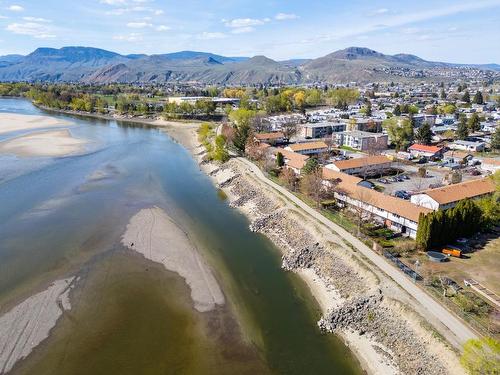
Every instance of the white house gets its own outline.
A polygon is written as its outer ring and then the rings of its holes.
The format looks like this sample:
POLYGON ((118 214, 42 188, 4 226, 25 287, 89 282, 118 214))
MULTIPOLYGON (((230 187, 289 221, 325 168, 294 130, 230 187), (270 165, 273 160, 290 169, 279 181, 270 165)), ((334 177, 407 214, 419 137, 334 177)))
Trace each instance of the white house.
POLYGON ((299 143, 293 144, 286 147, 285 150, 295 152, 304 155, 311 155, 324 153, 329 151, 328 145, 322 141, 316 141, 312 142, 299 143))
POLYGON ((469 198, 480 198, 492 193, 496 190, 493 181, 489 178, 484 178, 482 179, 472 180, 425 191, 419 194, 416 194, 411 197, 411 203, 434 210, 445 210, 453 207, 461 200, 469 198))
POLYGON ((454 142, 447 145, 451 149, 468 151, 473 152, 480 152, 484 150, 486 145, 485 142, 477 142, 461 140, 458 140, 454 142))
POLYGON ((359 174, 371 172, 376 173, 380 173, 391 168, 392 164, 392 160, 385 156, 382 155, 378 156, 374 156, 345 160, 337 161, 325 167, 334 171, 340 172, 352 175, 355 174, 359 174))

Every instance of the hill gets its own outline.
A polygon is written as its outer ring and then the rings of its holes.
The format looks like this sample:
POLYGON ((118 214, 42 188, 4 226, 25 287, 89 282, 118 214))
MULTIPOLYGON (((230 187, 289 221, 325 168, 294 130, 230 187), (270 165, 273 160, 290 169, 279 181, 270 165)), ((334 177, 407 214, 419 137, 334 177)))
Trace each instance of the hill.
POLYGON ((227 57, 206 52, 186 51, 154 55, 137 54, 123 55, 102 49, 86 47, 64 47, 59 49, 47 48, 38 48, 27 56, 11 55, 0 57, 0 81, 84 82, 89 83, 108 83, 113 82, 136 83, 193 82, 206 84, 246 85, 263 84, 293 84, 392 81, 418 79, 445 79, 454 76, 448 73, 472 68, 484 71, 488 75, 498 79, 500 68, 498 64, 469 65, 435 62, 431 62, 409 54, 386 55, 368 48, 352 47, 337 51, 316 59, 295 59, 279 62, 263 56, 247 57, 227 57))

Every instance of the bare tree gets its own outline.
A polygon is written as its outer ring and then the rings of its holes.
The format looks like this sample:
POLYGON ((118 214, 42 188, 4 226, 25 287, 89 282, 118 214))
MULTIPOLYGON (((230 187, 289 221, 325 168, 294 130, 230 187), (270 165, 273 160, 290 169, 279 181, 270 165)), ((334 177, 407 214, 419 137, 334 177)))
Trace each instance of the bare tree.
POLYGON ((281 125, 281 130, 284 135, 284 137, 288 142, 298 131, 298 123, 295 121, 291 120, 287 120, 286 122, 281 125))
POLYGON ((252 119, 250 125, 253 131, 256 133, 268 132, 271 131, 271 125, 269 121, 264 114, 260 113, 257 113, 252 119))
POLYGON ((298 179, 295 173, 292 169, 288 168, 284 168, 280 174, 280 179, 289 190, 294 191, 296 190, 298 182, 298 179))

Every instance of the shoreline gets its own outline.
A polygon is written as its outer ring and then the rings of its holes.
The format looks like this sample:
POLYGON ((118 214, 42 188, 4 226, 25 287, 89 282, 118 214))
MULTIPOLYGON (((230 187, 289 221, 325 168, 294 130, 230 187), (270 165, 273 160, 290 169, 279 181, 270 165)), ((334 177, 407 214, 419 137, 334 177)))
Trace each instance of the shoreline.
POLYGON ((231 207, 236 208, 250 220, 250 230, 266 235, 280 250, 283 257, 283 269, 297 273, 305 283, 321 308, 324 317, 317 323, 323 331, 336 333, 351 351, 368 374, 398 374, 419 372, 433 374, 464 374, 455 353, 433 335, 425 326, 426 320, 406 303, 409 296, 393 284, 389 289, 386 283, 394 283, 375 270, 345 244, 339 236, 313 220, 255 177, 250 169, 237 159, 233 159, 223 165, 203 161, 204 147, 198 146, 192 152, 202 171, 210 177, 216 186, 224 191, 231 207), (355 320, 350 321, 350 315, 359 308, 362 312, 355 320), (369 301, 378 298, 377 303, 372 305, 359 302, 365 299, 369 301), (372 325, 370 319, 374 319, 380 324, 372 325), (391 296, 396 288, 399 295, 391 296))
MULTIPOLYGON (((234 159, 222 167, 211 163, 199 165, 201 169, 213 179, 215 185, 226 193, 231 206, 241 211, 252 222, 251 229, 266 235, 281 251, 284 261, 291 266, 285 270, 296 272, 305 283, 321 308, 324 317, 333 310, 340 308, 357 295, 372 295, 379 290, 378 284, 374 281, 375 277, 354 262, 343 252, 346 248, 330 246, 329 241, 335 242, 339 238, 329 238, 310 222, 301 221, 299 212, 281 198, 276 192, 264 187, 251 177, 251 173, 234 159), (289 220, 288 224, 295 224, 299 229, 308 232, 309 240, 301 243, 302 237, 298 241, 289 238, 283 239, 282 220, 289 220), (316 263, 314 242, 320 243, 327 251, 322 255, 327 261, 326 265, 320 265, 316 263), (327 273, 329 266, 339 266, 338 277, 347 279, 340 282, 327 273), (306 255, 311 256, 306 267, 303 263, 303 249, 308 249, 306 255), (271 204, 258 207, 261 199, 267 199, 271 204), (254 189, 249 193, 249 186, 253 183, 263 189, 254 189), (328 256, 332 254, 338 257, 334 265, 328 256), (354 273, 354 279, 345 276, 345 271, 354 273)), ((391 351, 368 334, 360 335, 344 328, 331 328, 340 337, 341 337, 368 374, 391 374, 407 372, 400 368, 398 372, 391 360, 391 351)), ((142 118, 123 116, 112 116, 51 109, 37 106, 45 111, 70 115, 146 125, 162 129, 186 148, 197 162, 201 162, 204 149, 197 148, 198 142, 195 131, 195 122, 166 121, 159 118, 142 118)), ((436 358, 432 355, 429 362, 435 361, 438 368, 436 358)), ((429 372, 435 374, 447 373, 443 371, 429 372)), ((454 369, 451 365, 450 372, 455 374, 454 369)), ((383 308, 390 308, 385 303, 383 308)))

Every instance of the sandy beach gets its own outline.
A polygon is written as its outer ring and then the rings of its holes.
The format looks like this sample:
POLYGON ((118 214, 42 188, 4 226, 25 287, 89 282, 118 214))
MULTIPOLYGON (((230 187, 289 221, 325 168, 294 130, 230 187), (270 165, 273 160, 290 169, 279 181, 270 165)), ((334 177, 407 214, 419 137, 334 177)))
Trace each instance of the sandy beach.
POLYGON ((0 374, 8 372, 14 365, 17 361, 28 356, 31 351, 45 339, 48 337, 50 331, 56 324, 64 310, 69 310, 71 307, 69 299, 69 293, 71 289, 73 278, 69 278, 56 281, 47 289, 39 293, 28 298, 0 317, 0 374))
POLYGON ((0 142, 0 153, 13 154, 19 157, 59 157, 77 154, 84 151, 87 141, 73 137, 67 128, 62 130, 57 130, 37 132, 0 142))
POLYGON ((166 269, 177 273, 184 278, 191 290, 191 296, 196 310, 200 312, 212 311, 216 306, 225 304, 225 298, 211 270, 185 232, 161 209, 156 207, 141 210, 132 217, 122 238, 122 243, 129 248, 140 253, 152 261, 163 264, 166 269))
POLYGON ((73 123, 52 117, 44 116, 27 115, 8 113, 0 113, 0 134, 4 134, 19 131, 31 131, 59 127, 67 127, 72 125, 73 123))

